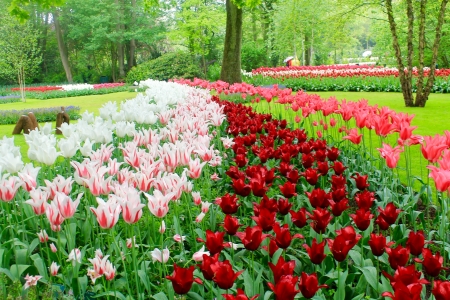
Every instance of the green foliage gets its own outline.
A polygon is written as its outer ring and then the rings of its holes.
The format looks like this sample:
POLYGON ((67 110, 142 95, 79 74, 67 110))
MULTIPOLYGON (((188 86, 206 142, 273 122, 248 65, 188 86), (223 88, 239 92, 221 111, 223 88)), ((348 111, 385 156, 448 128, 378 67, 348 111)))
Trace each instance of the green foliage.
POLYGON ((65 1, 66 0, 12 0, 10 5, 8 8, 8 10, 12 16, 16 17, 19 20, 23 22, 28 19, 29 19, 30 15, 29 10, 26 9, 27 6, 31 4, 37 4, 46 9, 48 9, 52 7, 53 6, 58 6, 62 5, 65 1))
POLYGON ((161 80, 168 80, 174 78, 185 78, 192 79, 201 75, 201 71, 190 54, 185 52, 174 52, 165 54, 158 58, 149 61, 132 68, 128 74, 126 80, 127 83, 139 82, 139 81, 148 79, 161 80))
POLYGON ((210 81, 215 81, 219 80, 220 76, 221 68, 221 64, 216 62, 208 67, 207 78, 210 81))
POLYGON ((266 53, 264 46, 258 43, 254 42, 248 42, 243 44, 241 54, 241 67, 243 70, 250 71, 257 68, 265 65, 266 53))
MULTIPOLYGON (((33 112, 38 122, 47 122, 56 121, 57 114, 62 111, 60 106, 57 107, 43 108, 38 108, 34 109, 32 108, 21 110, 0 110, 0 125, 15 124, 22 115, 26 115, 30 112, 33 112)), ((75 120, 80 118, 80 108, 75 106, 66 106, 65 111, 69 116, 71 120, 75 120)))
POLYGON ((37 32, 32 26, 32 24, 21 24, 5 14, 0 12, 2 19, 0 26, 0 81, 11 82, 17 82, 19 71, 22 72, 27 82, 31 82, 38 72, 41 61, 41 54, 38 45, 37 36, 37 32))
POLYGON ((0 104, 12 103, 19 102, 22 100, 17 96, 8 96, 6 97, 0 97, 0 104))

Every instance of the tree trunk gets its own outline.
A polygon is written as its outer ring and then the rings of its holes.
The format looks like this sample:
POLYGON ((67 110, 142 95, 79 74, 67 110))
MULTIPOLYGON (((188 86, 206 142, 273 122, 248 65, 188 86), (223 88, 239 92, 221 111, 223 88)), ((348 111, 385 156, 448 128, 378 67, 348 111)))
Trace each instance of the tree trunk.
POLYGON ((114 43, 111 42, 111 71, 112 81, 115 82, 116 80, 116 53, 114 47, 114 43))
POLYGON ((66 75, 67 80, 69 83, 73 83, 73 80, 70 66, 69 62, 67 49, 63 39, 62 31, 60 25, 58 17, 58 13, 55 11, 53 14, 53 18, 54 22, 56 35, 58 44, 58 47, 61 59, 66 75))
MULTIPOLYGON (((129 46, 129 53, 127 61, 127 65, 129 71, 132 67, 135 66, 135 57, 136 45, 136 41, 133 37, 130 41, 129 46)), ((135 6, 136 8, 136 0, 131 0, 131 10, 132 8, 131 15, 131 24, 132 28, 134 28, 136 21, 135 6)))
POLYGON ((407 75, 405 74, 403 61, 402 58, 401 51, 398 39, 397 32, 396 23, 394 19, 392 7, 392 0, 386 0, 386 6, 388 18, 389 23, 393 42, 393 46, 395 54, 397 61, 397 69, 398 67, 400 81, 405 104, 405 106, 410 107, 414 105, 413 100, 413 96, 411 82, 408 82, 407 75))
MULTIPOLYGON (((427 82, 425 88, 423 89, 423 93, 417 93, 415 102, 415 106, 424 107, 432 88, 434 82, 435 76, 436 64, 437 60, 442 28, 444 21, 446 6, 449 0, 442 0, 438 18, 438 22, 436 26, 435 32, 436 32, 434 43, 433 43, 431 64, 427 82)), ((425 11, 424 13, 424 19, 425 17, 425 11)), ((425 18, 424 21, 425 24, 425 18)))
POLYGON ((226 10, 227 14, 226 23, 226 31, 223 57, 222 68, 220 76, 220 80, 230 83, 230 84, 242 82, 241 71, 241 55, 242 33, 242 9, 238 8, 231 0, 226 0, 226 10))
POLYGON ((311 56, 310 49, 311 49, 309 43, 309 38, 308 34, 305 34, 305 38, 304 43, 305 47, 305 65, 309 66, 310 64, 310 54, 311 56))
POLYGON ((49 13, 45 13, 44 16, 43 23, 42 38, 40 41, 40 45, 41 51, 43 58, 42 69, 43 73, 47 74, 47 62, 45 58, 46 49, 47 43, 48 23, 49 17, 49 13))
POLYGON ((118 22, 116 26, 117 33, 119 33, 119 40, 117 43, 117 54, 118 64, 119 78, 122 79, 125 77, 125 73, 124 62, 125 61, 124 54, 124 47, 122 39, 123 27, 121 20, 123 18, 119 17, 124 15, 124 12, 121 4, 119 0, 115 0, 115 2, 117 6, 119 18, 118 17, 118 22))

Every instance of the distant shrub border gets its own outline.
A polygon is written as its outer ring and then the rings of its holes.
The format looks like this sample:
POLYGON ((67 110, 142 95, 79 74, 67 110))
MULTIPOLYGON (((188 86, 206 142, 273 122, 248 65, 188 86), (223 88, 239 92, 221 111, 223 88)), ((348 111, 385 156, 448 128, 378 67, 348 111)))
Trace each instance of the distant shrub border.
POLYGON ((12 95, 8 96, 0 96, 0 104, 12 103, 19 102, 21 101, 20 97, 16 95, 12 95))
MULTIPOLYGON (((26 115, 30 112, 33 112, 36 118, 39 123, 56 121, 57 114, 61 111, 61 107, 59 105, 58 107, 40 108, 35 108, 20 110, 0 110, 0 125, 15 124, 22 115, 26 115)), ((76 106, 66 106, 65 111, 69 116, 71 120, 75 120, 80 118, 80 107, 76 106)))

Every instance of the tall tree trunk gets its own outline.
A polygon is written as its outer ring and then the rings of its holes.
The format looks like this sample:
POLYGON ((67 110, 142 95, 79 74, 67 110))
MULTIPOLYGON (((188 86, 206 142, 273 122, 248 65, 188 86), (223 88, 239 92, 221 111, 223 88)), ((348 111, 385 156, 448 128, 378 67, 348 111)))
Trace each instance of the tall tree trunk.
POLYGON ((305 34, 305 38, 304 42, 305 48, 305 65, 309 66, 310 64, 310 54, 311 56, 310 50, 311 48, 309 46, 309 35, 307 34, 305 34))
POLYGON ((256 22, 257 24, 256 14, 254 10, 252 10, 252 29, 253 41, 256 42, 257 40, 257 35, 256 22))
POLYGON ((111 42, 111 71, 112 81, 115 82, 116 80, 116 56, 117 56, 114 48, 114 44, 115 43, 111 42))
POLYGON ((393 46, 395 53, 401 86, 405 104, 405 106, 410 107, 414 105, 413 100, 413 96, 411 82, 408 82, 404 69, 404 64, 402 58, 401 51, 398 39, 397 31, 397 27, 396 23, 394 19, 392 5, 392 0, 386 0, 386 6, 389 24, 393 42, 393 46))
POLYGON ((226 10, 227 14, 226 23, 226 31, 222 67, 220 76, 220 80, 230 83, 230 84, 242 82, 241 71, 241 55, 242 33, 242 9, 238 8, 231 0, 226 0, 226 10))
POLYGON ((40 40, 40 46, 43 59, 42 68, 43 73, 47 74, 47 62, 45 58, 46 49, 47 41, 48 25, 49 17, 49 13, 46 13, 44 14, 43 23, 42 38, 40 40))
POLYGON ((124 13, 123 8, 121 2, 118 1, 120 0, 115 0, 115 2, 117 6, 119 18, 118 19, 117 18, 118 22, 116 26, 116 29, 119 34, 119 40, 117 43, 117 54, 118 64, 119 78, 122 79, 125 77, 125 73, 124 62, 125 58, 124 51, 124 47, 122 39, 123 27, 123 25, 121 21, 122 18, 119 16, 123 16, 124 13))
MULTIPOLYGON (((129 46, 129 53, 127 61, 127 65, 129 71, 132 67, 135 66, 135 57, 136 45, 136 41, 133 37, 130 41, 129 46)), ((132 28, 134 28, 136 21, 136 16, 135 12, 136 0, 131 0, 131 10, 132 8, 131 15, 131 24, 132 28)))
MULTIPOLYGON (((441 38, 441 33, 445 15, 446 7, 448 0, 442 0, 438 18, 438 22, 436 26, 435 32, 436 32, 432 50, 432 56, 430 70, 425 88, 423 89, 423 93, 417 93, 415 102, 415 106, 424 107, 432 88, 434 82, 435 76, 436 65, 438 54, 439 46, 441 38)), ((424 50, 422 48, 422 53, 424 50)), ((425 19, 425 12, 424 17, 425 19)))
POLYGON ((69 62, 67 49, 63 39, 62 31, 60 25, 57 11, 56 10, 53 14, 53 18, 55 27, 56 38, 57 36, 58 47, 61 59, 66 75, 67 80, 69 83, 73 83, 73 80, 70 66, 69 62))

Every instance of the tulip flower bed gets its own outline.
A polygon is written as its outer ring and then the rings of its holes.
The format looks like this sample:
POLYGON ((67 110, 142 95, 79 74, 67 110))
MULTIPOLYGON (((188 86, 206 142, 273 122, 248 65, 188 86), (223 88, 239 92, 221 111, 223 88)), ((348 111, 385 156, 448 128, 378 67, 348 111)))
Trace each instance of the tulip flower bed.
MULTIPOLYGON (((27 98, 39 99, 41 100, 57 98, 72 97, 90 95, 96 95, 127 91, 129 88, 122 83, 106 83, 102 84, 72 84, 57 86, 49 86, 27 87, 25 89, 27 98)), ((18 92, 20 88, 12 88, 11 91, 14 92, 18 92)))
MULTIPOLYGON (((50 122, 55 121, 58 113, 61 112, 61 107, 52 107, 48 108, 33 108, 22 110, 0 110, 0 125, 12 124, 16 124, 19 119, 22 115, 26 115, 30 112, 33 112, 38 122, 50 122)), ((65 111, 69 116, 71 120, 77 120, 80 116, 80 108, 75 106, 65 106, 65 111)))
MULTIPOLYGON (((292 67, 260 68, 243 74, 246 82, 255 85, 262 86, 280 83, 296 91, 300 90, 311 91, 351 91, 384 92, 401 92, 401 88, 398 76, 398 70, 395 68, 387 68, 368 66, 310 66, 292 67)), ((450 69, 440 69, 436 71, 434 84, 433 82, 432 92, 437 93, 450 93, 450 84, 448 77, 450 73, 450 69)), ((417 69, 413 69, 413 89, 415 85, 415 79, 418 73, 417 69)), ((429 72, 429 68, 424 69, 425 77, 429 72)))
POLYGON ((381 164, 377 167, 351 147, 308 136, 305 130, 269 114, 258 114, 250 107, 210 97, 210 90, 200 90, 174 83, 146 81, 147 91, 119 106, 108 102, 100 111, 100 118, 85 112, 77 123, 61 127, 64 137, 57 142, 48 125, 26 136, 30 148, 27 156, 36 163, 24 165, 12 139, 0 140, 0 205, 1 240, 0 249, 0 291, 2 298, 24 296, 30 299, 50 299, 63 296, 138 299, 352 299, 388 297, 395 299, 425 299, 432 294, 437 300, 448 299, 450 286, 445 268, 448 264, 448 226, 446 198, 440 197, 443 212, 436 215, 436 224, 424 219, 411 200, 411 190, 398 183, 391 169, 381 164), (439 227, 434 231, 429 230, 431 225, 439 227))

